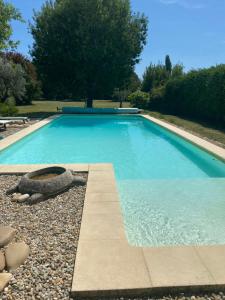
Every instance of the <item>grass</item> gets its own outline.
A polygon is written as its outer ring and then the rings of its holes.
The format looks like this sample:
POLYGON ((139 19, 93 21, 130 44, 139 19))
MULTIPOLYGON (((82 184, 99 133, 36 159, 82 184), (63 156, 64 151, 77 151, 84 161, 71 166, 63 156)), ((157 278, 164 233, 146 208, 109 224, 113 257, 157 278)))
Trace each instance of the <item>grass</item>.
MULTIPOLYGON (((62 108, 63 106, 67 106, 84 107, 85 103, 84 102, 72 101, 33 101, 33 104, 31 105, 22 106, 18 106, 18 110, 19 110, 18 114, 21 115, 31 117, 45 117, 52 114, 57 113, 57 107, 62 108)), ((94 107, 99 108, 112 108, 119 107, 119 103, 108 100, 95 100, 94 103, 94 107)), ((128 107, 131 105, 127 102, 123 102, 123 107, 128 107)))
MULTIPOLYGON (((212 142, 224 148, 225 148, 225 128, 218 126, 213 125, 208 123, 179 117, 172 115, 163 114, 158 112, 148 111, 144 112, 154 117, 175 125, 203 138, 212 142)), ((57 113, 57 107, 62 108, 63 106, 67 106, 84 107, 85 103, 84 102, 68 101, 33 101, 33 105, 21 106, 18 107, 19 111, 19 115, 37 118, 42 118, 57 113)), ((94 100, 94 107, 101 108, 107 108, 119 107, 119 103, 108 100, 94 100)), ((130 103, 125 102, 122 107, 130 107, 130 103)))
POLYGON ((197 120, 191 120, 186 118, 182 118, 177 116, 164 114, 158 112, 152 111, 145 111, 145 113, 150 115, 151 116, 164 121, 170 123, 187 131, 205 139, 224 148, 225 148, 225 128, 219 125, 216 126, 209 123, 197 120))

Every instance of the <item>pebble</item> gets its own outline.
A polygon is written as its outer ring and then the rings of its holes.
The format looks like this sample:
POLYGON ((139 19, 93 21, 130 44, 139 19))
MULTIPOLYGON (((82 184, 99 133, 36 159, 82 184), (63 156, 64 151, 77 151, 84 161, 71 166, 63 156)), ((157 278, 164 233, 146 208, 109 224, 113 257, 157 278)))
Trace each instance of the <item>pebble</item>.
POLYGON ((21 203, 24 202, 30 198, 30 195, 28 194, 24 194, 20 196, 19 196, 17 200, 20 204, 21 203))
MULTIPOLYGON (((55 299, 66 300, 70 299, 70 288, 71 288, 75 256, 78 242, 86 186, 75 186, 68 191, 62 194, 33 205, 27 205, 26 202, 22 204, 11 201, 12 196, 5 196, 6 190, 15 185, 19 180, 20 176, 0 175, 0 182, 1 214, 0 224, 4 225, 7 224, 17 229, 16 240, 25 242, 30 248, 30 253, 23 265, 11 272, 14 275, 9 284, 7 289, 0 293, 0 299, 14 299, 18 300, 31 299, 55 299)), ((75 174, 81 176, 87 178, 87 174, 75 174)))

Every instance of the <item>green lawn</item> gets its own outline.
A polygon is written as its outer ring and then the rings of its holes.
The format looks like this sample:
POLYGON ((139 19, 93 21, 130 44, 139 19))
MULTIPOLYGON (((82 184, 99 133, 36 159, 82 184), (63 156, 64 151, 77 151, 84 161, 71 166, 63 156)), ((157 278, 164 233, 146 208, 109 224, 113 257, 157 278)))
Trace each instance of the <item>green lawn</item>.
MULTIPOLYGON (((84 107, 85 103, 83 102, 78 102, 72 101, 74 102, 64 101, 33 101, 33 105, 22 106, 18 106, 19 111, 19 115, 22 115, 32 117, 44 117, 48 115, 50 115, 54 113, 57 113, 57 107, 62 108, 63 106, 67 106, 84 107)), ((95 100, 94 103, 94 107, 99 108, 110 108, 119 107, 119 103, 108 100, 95 100)), ((130 105, 128 102, 124 102, 122 107, 130 107, 130 105)))
MULTIPOLYGON (((201 137, 219 145, 225 148, 225 129, 218 126, 216 127, 206 123, 198 121, 185 119, 180 117, 160 113, 156 112, 145 111, 145 113, 157 118, 173 124, 186 130, 201 137)), ((41 117, 41 118, 57 113, 57 107, 61 108, 64 106, 69 106, 84 107, 84 102, 78 102, 56 101, 33 101, 32 105, 18 107, 19 111, 19 115, 31 117, 41 117)), ((108 100, 94 100, 94 107, 112 107, 119 107, 119 103, 108 100)), ((125 102, 122 107, 130 107, 130 103, 125 102)))
POLYGON ((208 123, 194 120, 190 120, 172 115, 163 114, 158 112, 149 111, 145 111, 145 112, 153 117, 157 118, 177 126, 187 131, 205 139, 214 143, 224 148, 225 148, 225 129, 221 126, 214 126, 208 123))

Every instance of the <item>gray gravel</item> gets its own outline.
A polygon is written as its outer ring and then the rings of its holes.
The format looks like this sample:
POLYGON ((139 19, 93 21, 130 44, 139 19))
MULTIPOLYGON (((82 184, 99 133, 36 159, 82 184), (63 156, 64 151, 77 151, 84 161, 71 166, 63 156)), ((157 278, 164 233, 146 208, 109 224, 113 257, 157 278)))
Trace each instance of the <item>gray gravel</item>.
MULTIPOLYGON (((31 253, 25 264, 13 272, 13 279, 4 293, 0 295, 0 299, 13 299, 17 300, 32 299, 69 299, 69 294, 71 286, 75 256, 78 240, 86 186, 73 187, 65 193, 31 206, 29 205, 11 202, 10 197, 5 196, 5 191, 12 186, 19 180, 19 176, 6 176, 0 175, 0 225, 9 225, 18 230, 15 241, 19 241, 23 240, 31 247, 31 253)), ((86 178, 88 174, 78 174, 86 178)))

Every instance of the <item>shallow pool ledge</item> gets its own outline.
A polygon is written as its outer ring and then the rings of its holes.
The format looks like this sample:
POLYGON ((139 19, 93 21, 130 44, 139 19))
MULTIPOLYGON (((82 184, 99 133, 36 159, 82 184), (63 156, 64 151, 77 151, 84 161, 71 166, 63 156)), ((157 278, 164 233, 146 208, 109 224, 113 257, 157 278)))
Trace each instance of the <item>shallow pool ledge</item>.
POLYGON ((108 164, 98 164, 94 165, 90 164, 88 180, 78 247, 76 259, 71 293, 73 297, 77 298, 124 295, 157 294, 173 293, 183 291, 208 291, 218 289, 222 290, 225 286, 225 268, 223 267, 225 258, 225 246, 197 247, 183 246, 185 247, 165 247, 161 248, 141 247, 134 247, 128 244, 126 237, 114 173, 113 166, 108 164))

